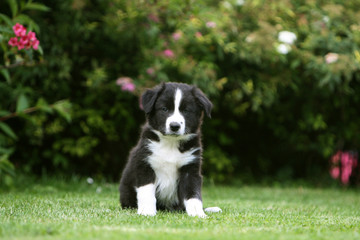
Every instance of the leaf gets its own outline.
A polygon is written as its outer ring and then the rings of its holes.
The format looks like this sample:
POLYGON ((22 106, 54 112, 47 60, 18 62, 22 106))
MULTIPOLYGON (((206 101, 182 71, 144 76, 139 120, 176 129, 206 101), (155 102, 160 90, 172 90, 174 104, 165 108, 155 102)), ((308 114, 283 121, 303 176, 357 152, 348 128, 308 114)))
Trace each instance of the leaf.
POLYGON ((28 23, 26 24, 28 24, 30 29, 27 30, 34 30, 36 32, 40 32, 40 28, 38 24, 36 24, 36 23, 33 19, 26 15, 22 14, 18 15, 15 19, 14 17, 14 22, 28 23))
POLYGON ((8 111, 4 110, 0 110, 0 116, 3 117, 1 116, 6 116, 12 114, 8 111))
POLYGON ((71 113, 70 115, 71 103, 67 100, 61 100, 63 101, 59 101, 54 104, 53 107, 62 117, 66 119, 66 121, 70 123, 71 121, 71 113))
POLYGON ((13 18, 17 15, 18 11, 18 5, 16 0, 7 0, 12 13, 12 16, 13 18))
POLYGON ((15 170, 14 172, 15 168, 14 166, 8 159, 9 155, 7 154, 0 156, 0 172, 3 171, 12 176, 15 176, 15 170))
POLYGON ((41 54, 39 55, 43 55, 43 50, 40 44, 38 47, 38 52, 41 54))
MULTIPOLYGON (((0 33, 9 33, 7 34, 12 34, 13 32, 11 28, 3 26, 0 26, 0 33)), ((2 42, 3 36, 1 36, 1 34, 0 35, 2 38, 1 39, 2 42)))
POLYGON ((11 81, 11 80, 9 72, 7 69, 1 69, 0 72, 4 77, 6 79, 7 83, 9 83, 10 85, 11 81))
POLYGON ((16 149, 12 148, 6 148, 0 147, 0 155, 11 155, 14 151, 16 149))
POLYGON ((18 99, 17 103, 16 112, 18 113, 23 111, 29 107, 28 101, 25 95, 23 94, 21 94, 18 99))
POLYGON ((37 102, 36 107, 40 108, 39 109, 48 113, 53 113, 53 110, 46 101, 42 98, 40 98, 37 102))
POLYGON ((12 27, 14 25, 12 21, 9 17, 5 15, 0 13, 0 19, 4 21, 5 23, 6 21, 6 24, 10 27, 12 27))
POLYGON ((0 129, 10 137, 14 139, 15 140, 19 139, 18 138, 11 128, 5 123, 4 122, 0 122, 0 129))
POLYGON ((30 2, 26 4, 23 9, 26 10, 32 10, 45 11, 49 11, 52 10, 48 7, 42 4, 38 3, 32 3, 30 2))

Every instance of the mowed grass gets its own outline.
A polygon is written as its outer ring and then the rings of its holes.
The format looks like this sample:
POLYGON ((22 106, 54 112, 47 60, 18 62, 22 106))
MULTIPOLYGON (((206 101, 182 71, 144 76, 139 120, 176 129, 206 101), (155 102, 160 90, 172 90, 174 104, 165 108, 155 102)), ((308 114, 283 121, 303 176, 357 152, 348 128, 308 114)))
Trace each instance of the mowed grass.
POLYGON ((36 183, 24 183, 24 187, 19 187, 9 192, 0 192, 0 239, 155 239, 254 239, 360 239, 360 192, 352 190, 332 189, 314 189, 298 187, 289 188, 253 187, 249 186, 233 187, 208 186, 203 188, 204 207, 217 206, 222 208, 224 212, 209 214, 207 219, 191 218, 184 213, 172 212, 160 212, 154 217, 148 217, 138 216, 135 210, 121 210, 118 201, 119 195, 117 189, 117 184, 95 183, 91 185, 87 184, 85 180, 73 180, 69 181, 55 180, 49 180, 36 183))

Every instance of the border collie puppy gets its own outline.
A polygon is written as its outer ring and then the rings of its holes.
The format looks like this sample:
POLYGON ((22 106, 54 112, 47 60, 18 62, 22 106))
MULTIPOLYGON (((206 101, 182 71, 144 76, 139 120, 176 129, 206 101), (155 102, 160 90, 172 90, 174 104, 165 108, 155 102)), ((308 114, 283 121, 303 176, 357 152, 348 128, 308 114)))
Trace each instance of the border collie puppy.
MULTIPOLYGON (((202 181, 201 170, 201 158, 202 153, 200 128, 204 112, 210 118, 212 104, 198 87, 180 83, 164 83, 148 90, 142 96, 142 105, 146 115, 146 122, 142 129, 141 135, 138 143, 131 151, 120 182, 120 201, 122 208, 137 208, 137 213, 141 215, 150 216, 156 215, 157 209, 166 210, 186 210, 189 216, 206 217, 203 208, 201 192, 202 181)), ((222 211, 218 208, 208 208, 212 212, 222 211)))

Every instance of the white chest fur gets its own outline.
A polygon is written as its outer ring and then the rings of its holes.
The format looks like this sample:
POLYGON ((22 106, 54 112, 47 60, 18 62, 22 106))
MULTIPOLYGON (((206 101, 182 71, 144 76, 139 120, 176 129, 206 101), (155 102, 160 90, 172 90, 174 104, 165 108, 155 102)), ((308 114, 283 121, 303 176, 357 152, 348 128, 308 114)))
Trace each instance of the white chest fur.
POLYGON ((156 177, 155 183, 156 189, 156 195, 158 200, 167 207, 170 207, 174 204, 178 204, 178 198, 177 191, 179 176, 179 170, 181 167, 190 163, 195 159, 195 156, 191 154, 198 150, 198 148, 193 148, 188 151, 183 153, 179 151, 179 144, 180 138, 176 137, 168 136, 160 136, 160 142, 153 141, 149 141, 148 147, 152 154, 148 157, 148 161, 150 165, 153 169, 155 173, 156 177))

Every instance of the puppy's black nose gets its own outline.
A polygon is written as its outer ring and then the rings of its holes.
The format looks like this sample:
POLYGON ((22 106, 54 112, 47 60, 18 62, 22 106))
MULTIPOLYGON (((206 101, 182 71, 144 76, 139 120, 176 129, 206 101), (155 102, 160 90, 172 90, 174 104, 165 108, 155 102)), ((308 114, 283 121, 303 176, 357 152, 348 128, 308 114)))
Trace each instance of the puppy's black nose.
POLYGON ((170 130, 174 132, 178 131, 180 128, 181 127, 179 123, 175 122, 171 122, 170 125, 170 130))

